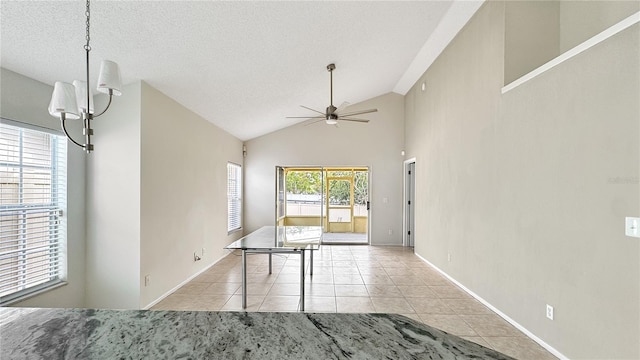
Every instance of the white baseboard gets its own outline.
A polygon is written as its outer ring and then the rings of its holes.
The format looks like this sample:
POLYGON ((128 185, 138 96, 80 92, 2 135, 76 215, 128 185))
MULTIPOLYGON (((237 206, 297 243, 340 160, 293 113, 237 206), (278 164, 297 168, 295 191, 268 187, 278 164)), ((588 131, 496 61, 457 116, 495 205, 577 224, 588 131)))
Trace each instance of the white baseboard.
POLYGON ((415 252, 416 256, 433 268, 448 279, 481 303, 486 306, 498 315, 522 332, 528 337, 543 347, 555 356, 562 360, 568 360, 570 359, 535 335, 485 300, 470 290, 436 266, 415 252))
POLYGON ((191 276, 170 290, 159 297, 155 300, 144 307, 143 306, 143 310, 147 310, 149 309, 183 286, 201 274, 208 270, 213 266, 231 254, 233 252, 228 252, 228 253, 212 263, 200 271, 191 276))

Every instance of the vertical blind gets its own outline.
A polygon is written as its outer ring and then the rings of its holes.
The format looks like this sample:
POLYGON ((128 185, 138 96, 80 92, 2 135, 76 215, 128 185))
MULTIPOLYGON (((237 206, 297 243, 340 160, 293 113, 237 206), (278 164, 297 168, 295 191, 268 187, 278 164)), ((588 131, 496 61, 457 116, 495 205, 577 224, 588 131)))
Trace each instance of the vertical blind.
POLYGON ((227 184, 228 208, 228 230, 229 232, 240 229, 242 225, 241 219, 242 207, 242 177, 241 166, 233 163, 228 163, 227 168, 228 175, 227 184))
POLYGON ((0 304, 5 304, 23 296, 59 282, 64 265, 64 255, 62 249, 66 236, 65 226, 62 221, 62 211, 66 206, 66 157, 67 143, 64 137, 40 131, 9 125, 3 122, 0 126, 0 304))

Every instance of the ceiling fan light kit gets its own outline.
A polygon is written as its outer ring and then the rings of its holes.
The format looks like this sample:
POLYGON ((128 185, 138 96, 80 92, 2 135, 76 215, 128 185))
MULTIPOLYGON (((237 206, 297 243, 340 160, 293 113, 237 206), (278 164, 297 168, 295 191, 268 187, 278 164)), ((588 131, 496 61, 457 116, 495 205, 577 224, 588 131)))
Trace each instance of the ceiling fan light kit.
POLYGON ((327 65, 327 69, 330 74, 330 105, 326 108, 324 113, 320 111, 302 105, 300 106, 306 109, 322 115, 311 116, 287 117, 288 118, 318 119, 311 123, 315 123, 324 120, 327 125, 337 125, 339 121, 348 121, 353 122, 368 123, 369 119, 361 119, 352 117, 352 116, 370 113, 377 112, 377 109, 372 109, 343 113, 342 108, 346 107, 347 103, 339 108, 336 108, 333 104, 333 78, 332 74, 336 67, 334 63, 327 65))

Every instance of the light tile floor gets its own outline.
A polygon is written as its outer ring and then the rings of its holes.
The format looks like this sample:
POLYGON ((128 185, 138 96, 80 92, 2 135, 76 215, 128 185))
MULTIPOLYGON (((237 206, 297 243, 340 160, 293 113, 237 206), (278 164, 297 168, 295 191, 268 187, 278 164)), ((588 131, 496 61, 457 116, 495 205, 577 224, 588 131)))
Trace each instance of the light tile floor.
MULTIPOLYGON (((305 312, 367 312, 398 313, 519 359, 557 359, 553 355, 441 275, 435 270, 415 256, 410 248, 381 246, 325 246, 314 254, 314 275, 306 277, 305 312)), ((151 310, 241 311, 241 253, 235 252, 224 258, 202 274, 154 306, 151 310)), ((268 274, 268 254, 253 254, 248 256, 247 265, 248 290, 247 311, 299 311, 299 255, 273 255, 273 273, 268 274)))

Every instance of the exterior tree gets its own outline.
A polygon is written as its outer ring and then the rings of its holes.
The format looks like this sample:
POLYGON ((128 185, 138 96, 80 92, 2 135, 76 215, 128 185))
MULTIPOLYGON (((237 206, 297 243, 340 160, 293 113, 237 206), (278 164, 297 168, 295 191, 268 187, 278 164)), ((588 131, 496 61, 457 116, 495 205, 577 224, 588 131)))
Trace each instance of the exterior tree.
POLYGON ((357 171, 354 175, 354 204, 365 205, 368 199, 368 173, 363 171, 357 171))
MULTIPOLYGON (((323 193, 323 182, 321 171, 288 171, 286 177, 286 192, 289 194, 319 194, 323 193)), ((365 205, 368 199, 368 173, 365 171, 356 171, 353 173, 351 171, 338 171, 330 172, 327 176, 336 177, 348 177, 353 174, 354 198, 354 204, 365 205)), ((329 182, 330 203, 336 205, 348 205, 351 193, 350 182, 346 180, 333 180, 329 182)))
POLYGON ((290 194, 320 194, 322 191, 322 177, 320 171, 289 171, 286 176, 286 192, 290 194))

